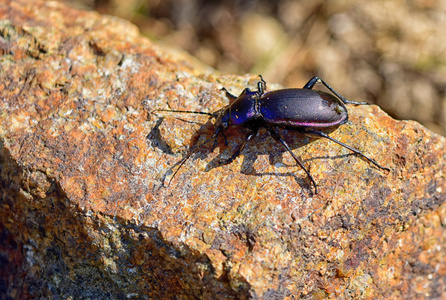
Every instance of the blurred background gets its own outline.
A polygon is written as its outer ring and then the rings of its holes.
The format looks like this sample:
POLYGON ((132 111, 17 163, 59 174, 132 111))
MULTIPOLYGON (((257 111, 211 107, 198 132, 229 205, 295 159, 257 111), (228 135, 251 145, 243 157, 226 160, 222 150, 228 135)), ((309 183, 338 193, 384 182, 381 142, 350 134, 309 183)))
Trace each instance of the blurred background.
POLYGON ((205 63, 222 72, 237 74, 253 73, 263 75, 266 81, 279 83, 286 87, 302 87, 312 75, 321 77, 348 99, 378 104, 394 118, 417 120, 435 132, 446 136, 446 0, 358 0, 305 1, 301 0, 147 0, 59 0, 73 7, 92 10, 127 19, 138 26, 143 34, 153 39, 185 50, 205 63))

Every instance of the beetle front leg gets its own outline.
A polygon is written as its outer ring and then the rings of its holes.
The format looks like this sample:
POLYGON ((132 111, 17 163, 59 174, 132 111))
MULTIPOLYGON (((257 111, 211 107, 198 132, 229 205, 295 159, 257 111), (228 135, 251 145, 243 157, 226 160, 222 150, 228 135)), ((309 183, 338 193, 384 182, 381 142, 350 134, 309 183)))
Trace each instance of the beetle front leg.
POLYGON ((229 159, 220 161, 221 164, 228 164, 232 162, 236 157, 238 157, 245 147, 247 143, 251 140, 257 135, 258 129, 256 129, 251 132, 247 134, 245 141, 237 147, 236 151, 234 151, 234 152, 229 159))
POLYGON ((376 162, 376 161, 371 158, 368 157, 364 154, 358 150, 347 145, 337 140, 322 132, 316 131, 304 131, 304 134, 308 136, 312 136, 323 137, 328 139, 344 147, 357 154, 361 156, 379 168, 388 171, 390 171, 390 169, 383 167, 376 162))
POLYGON ((274 127, 267 127, 267 129, 275 140, 281 144, 291 155, 295 161, 306 173, 309 179, 310 179, 313 184, 315 188, 315 194, 318 194, 317 184, 309 172, 304 166, 302 162, 297 158, 291 150, 286 142, 279 134, 274 127))
POLYGON ((224 87, 222 87, 221 90, 225 91, 226 95, 230 100, 231 103, 237 99, 238 97, 232 94, 224 87))
POLYGON ((347 104, 364 105, 368 105, 368 103, 366 102, 357 102, 348 100, 338 93, 322 79, 320 77, 314 76, 316 77, 311 78, 303 88, 306 89, 313 89, 314 85, 319 82, 321 83, 339 98, 343 103, 347 104))

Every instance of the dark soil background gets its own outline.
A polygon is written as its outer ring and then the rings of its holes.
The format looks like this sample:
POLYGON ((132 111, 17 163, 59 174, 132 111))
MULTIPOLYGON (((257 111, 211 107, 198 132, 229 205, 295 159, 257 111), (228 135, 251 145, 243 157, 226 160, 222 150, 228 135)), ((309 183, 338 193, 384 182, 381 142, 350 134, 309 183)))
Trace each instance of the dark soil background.
POLYGON ((446 0, 383 1, 349 0, 316 1, 216 0, 212 1, 198 0, 60 0, 71 6, 126 18, 139 27, 142 33, 153 39, 184 49, 202 61, 222 72, 241 74, 247 73, 262 74, 267 82, 276 82, 288 87, 302 87, 310 77, 317 75, 325 80, 349 100, 375 102, 395 118, 417 120, 435 132, 446 135, 446 0))

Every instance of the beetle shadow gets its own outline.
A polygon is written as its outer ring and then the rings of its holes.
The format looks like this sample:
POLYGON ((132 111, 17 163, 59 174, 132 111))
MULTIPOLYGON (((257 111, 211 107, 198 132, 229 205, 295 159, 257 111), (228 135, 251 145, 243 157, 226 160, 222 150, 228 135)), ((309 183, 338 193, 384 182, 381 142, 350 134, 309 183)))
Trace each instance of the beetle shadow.
POLYGON ((147 134, 146 139, 151 141, 151 143, 152 147, 160 149, 163 153, 169 154, 173 154, 173 153, 171 148, 162 137, 161 133, 159 129, 164 119, 164 117, 160 117, 156 122, 155 126, 153 127, 151 131, 147 134))
MULTIPOLYGON (((160 149, 164 153, 170 155, 174 154, 172 149, 163 137, 161 132, 160 127, 164 121, 165 117, 159 117, 151 131, 147 134, 146 139, 151 142, 152 147, 160 149)), ((213 127, 212 123, 207 124, 211 122, 202 123, 194 121, 187 120, 182 118, 177 118, 177 119, 190 124, 199 124, 200 128, 195 132, 191 140, 198 140, 198 137, 204 133, 204 132, 209 131, 209 127, 213 127)), ((189 146, 194 146, 191 142, 189 146)))
MULTIPOLYGON (((256 176, 268 176, 293 177, 297 184, 311 190, 313 186, 311 180, 305 175, 296 175, 296 172, 302 168, 296 163, 284 163, 284 154, 290 155, 287 150, 283 148, 281 144, 273 139, 269 132, 264 129, 260 129, 258 134, 253 140, 249 142, 239 156, 243 156, 243 160, 240 169, 241 174, 256 176), (258 156, 268 155, 270 165, 276 165, 280 164, 284 167, 289 168, 298 167, 293 171, 279 172, 257 172, 254 166, 258 156)), ((231 143, 228 146, 220 148, 220 153, 207 164, 205 171, 209 171, 214 168, 227 164, 225 161, 230 157, 237 146, 244 141, 244 134, 238 133, 234 130, 228 133, 228 140, 236 134, 238 143, 231 143)), ((278 129, 279 134, 283 137, 292 151, 296 156, 295 150, 310 143, 319 138, 309 137, 298 130, 286 129, 278 129)), ((297 156, 311 174, 311 169, 307 168, 308 161, 312 161, 318 159, 333 159, 347 156, 352 154, 347 154, 336 156, 326 156, 312 157, 308 159, 301 159, 301 157, 297 156)), ((338 128, 330 128, 323 131, 328 134, 336 130, 338 128)), ((326 142, 333 143, 331 141, 326 142)))
MULTIPOLYGON (((218 154, 211 160, 207 164, 204 171, 207 172, 213 169, 234 162, 226 163, 240 143, 243 143, 250 129, 242 127, 232 127, 224 132, 224 135, 219 134, 216 145, 212 139, 205 145, 202 144, 211 137, 217 131, 210 118, 206 123, 201 123, 180 118, 176 118, 187 123, 200 124, 200 126, 192 135, 189 140, 189 147, 175 163, 169 167, 162 177, 162 186, 166 186, 165 183, 173 179, 167 177, 172 176, 181 168, 183 163, 192 162, 198 159, 204 160, 211 155, 217 150, 218 154)), ((238 155, 244 157, 240 169, 241 174, 256 176, 268 176, 293 177, 297 184, 306 189, 312 189, 312 184, 309 178, 305 174, 297 176, 296 172, 301 167, 294 163, 284 163, 283 154, 290 155, 287 150, 283 148, 279 142, 275 141, 267 130, 261 128, 258 134, 252 141, 248 142, 244 150, 238 155), (268 154, 269 164, 274 165, 281 164, 287 168, 298 167, 292 171, 280 172, 257 172, 254 166, 258 156, 263 156, 268 154)), ((292 151, 310 143, 319 138, 308 137, 298 130, 286 129, 278 129, 279 133, 285 140, 292 151)), ((151 141, 153 146, 158 148, 165 153, 169 155, 173 154, 172 148, 168 144, 163 138, 159 128, 164 120, 164 117, 160 117, 156 124, 147 137, 151 141)), ((333 159, 355 154, 354 153, 337 156, 325 156, 313 157, 303 160, 298 156, 306 167, 308 162, 319 159, 333 159)), ((337 129, 336 128, 323 131, 328 134, 337 129)), ((312 170, 307 168, 310 174, 312 170)))
MULTIPOLYGON (((189 145, 182 155, 182 157, 169 167, 162 177, 161 182, 161 187, 165 187, 165 185, 167 177, 177 172, 177 167, 181 167, 185 159, 188 161, 194 161, 197 159, 206 159, 207 156, 213 152, 213 141, 208 142, 206 145, 201 145, 215 133, 215 128, 210 119, 204 123, 188 120, 181 118, 175 118, 189 124, 199 124, 200 126, 189 139, 189 145), (196 153, 190 154, 197 149, 196 153)), ((173 155, 174 153, 172 149, 162 135, 160 128, 165 118, 161 117, 157 120, 155 125, 146 137, 147 139, 151 141, 152 147, 155 147, 159 149, 164 153, 168 155, 173 155)), ((219 137, 219 141, 218 145, 222 144, 219 137)), ((171 177, 168 181, 170 184, 171 177)))

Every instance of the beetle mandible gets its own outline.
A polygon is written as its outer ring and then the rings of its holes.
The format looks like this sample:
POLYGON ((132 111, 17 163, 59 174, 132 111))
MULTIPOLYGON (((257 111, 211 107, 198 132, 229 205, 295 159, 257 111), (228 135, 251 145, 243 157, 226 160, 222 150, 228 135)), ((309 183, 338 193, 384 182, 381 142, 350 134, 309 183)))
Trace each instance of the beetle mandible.
POLYGON ((260 80, 257 85, 257 91, 252 91, 248 88, 244 89, 238 97, 230 93, 226 88, 222 88, 231 101, 229 105, 213 113, 191 111, 158 109, 161 111, 200 114, 208 115, 216 119, 214 125, 216 129, 210 138, 194 149, 189 151, 187 155, 177 163, 178 167, 170 179, 169 184, 182 166, 190 156, 197 152, 207 143, 214 139, 214 148, 217 143, 218 135, 222 134, 226 140, 223 132, 230 126, 243 126, 250 130, 242 144, 238 145, 232 155, 222 163, 231 163, 242 151, 248 142, 252 140, 257 134, 259 129, 263 127, 270 133, 274 140, 280 143, 284 149, 288 151, 297 164, 303 169, 314 186, 316 195, 318 191, 317 184, 310 173, 291 150, 288 144, 276 129, 281 128, 294 130, 311 137, 322 137, 330 140, 361 156, 381 169, 390 171, 358 150, 347 145, 331 137, 320 130, 324 130, 337 127, 348 121, 348 112, 345 104, 364 105, 368 102, 361 102, 349 101, 338 93, 319 77, 313 77, 301 88, 282 89, 266 92, 266 83, 260 74, 260 80), (334 94, 312 89, 314 85, 319 82, 334 94))

